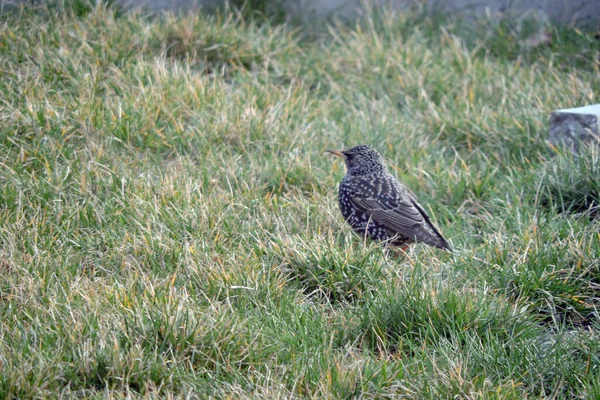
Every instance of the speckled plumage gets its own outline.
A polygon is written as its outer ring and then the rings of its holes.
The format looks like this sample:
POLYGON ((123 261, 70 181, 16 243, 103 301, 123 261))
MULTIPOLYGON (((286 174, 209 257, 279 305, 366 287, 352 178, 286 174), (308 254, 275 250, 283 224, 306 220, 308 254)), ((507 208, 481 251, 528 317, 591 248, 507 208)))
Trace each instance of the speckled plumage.
POLYGON ((360 145, 346 150, 329 152, 345 158, 347 172, 340 184, 338 197, 341 213, 354 231, 363 236, 394 246, 404 246, 417 242, 423 243, 446 250, 451 250, 450 246, 430 220, 423 207, 419 205, 414 196, 393 177, 388 173, 381 156, 376 150, 366 145, 360 145))

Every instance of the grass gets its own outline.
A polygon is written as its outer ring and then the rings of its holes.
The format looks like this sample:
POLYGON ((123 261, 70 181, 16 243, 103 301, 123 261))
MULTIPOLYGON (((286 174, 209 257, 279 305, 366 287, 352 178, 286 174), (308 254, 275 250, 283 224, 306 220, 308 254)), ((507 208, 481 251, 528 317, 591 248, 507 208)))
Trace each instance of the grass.
POLYGON ((579 158, 551 151, 546 142, 550 110, 599 102, 600 85, 597 44, 592 33, 540 24, 554 40, 533 48, 523 44, 529 23, 507 19, 470 22, 421 14, 370 13, 358 24, 331 23, 316 34, 247 13, 147 16, 102 6, 26 7, 0 15, 0 369, 0 398, 180 396, 254 398, 600 398, 600 290, 597 154, 593 151, 579 158), (350 146, 359 143, 373 144, 384 154, 392 171, 414 191, 457 250, 454 255, 417 245, 403 258, 386 257, 381 247, 353 235, 339 216, 335 187, 344 173, 343 165, 322 153, 324 149, 350 146))

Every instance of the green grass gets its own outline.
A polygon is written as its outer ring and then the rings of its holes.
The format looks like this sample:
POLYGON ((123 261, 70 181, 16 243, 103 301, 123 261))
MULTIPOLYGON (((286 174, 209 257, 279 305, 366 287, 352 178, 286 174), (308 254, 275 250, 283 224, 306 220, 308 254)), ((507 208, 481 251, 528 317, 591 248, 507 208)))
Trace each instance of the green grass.
POLYGON ((70 6, 27 7, 0 15, 0 394, 1 398, 183 396, 249 398, 600 398, 600 260, 598 155, 593 151, 581 157, 553 153, 546 143, 549 113, 554 109, 599 102, 600 88, 597 42, 591 33, 539 24, 552 35, 552 43, 533 48, 522 45, 532 25, 524 19, 468 22, 422 14, 369 13, 360 24, 328 24, 316 34, 248 12, 153 17, 80 2, 70 6), (385 257, 383 249, 352 234, 336 209, 336 185, 345 172, 342 164, 323 153, 324 149, 371 143, 383 153, 392 171, 417 195, 456 250, 454 255, 415 245, 404 258, 385 257))

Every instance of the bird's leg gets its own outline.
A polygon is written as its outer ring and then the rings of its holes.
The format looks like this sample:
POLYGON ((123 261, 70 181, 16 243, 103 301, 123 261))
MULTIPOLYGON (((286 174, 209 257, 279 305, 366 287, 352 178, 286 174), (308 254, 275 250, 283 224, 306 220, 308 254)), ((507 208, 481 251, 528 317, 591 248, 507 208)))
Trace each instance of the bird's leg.
POLYGON ((393 249, 393 253, 397 256, 405 255, 407 251, 410 246, 410 244, 405 244, 399 247, 394 247, 389 245, 389 243, 386 243, 384 249, 384 253, 387 258, 390 254, 393 249))
POLYGON ((410 245, 411 244, 405 244, 399 247, 395 247, 393 248, 395 256, 397 257, 406 256, 407 251, 410 245))
POLYGON ((407 253, 406 252, 410 246, 410 244, 406 244, 402 246, 398 249, 403 253, 407 253))

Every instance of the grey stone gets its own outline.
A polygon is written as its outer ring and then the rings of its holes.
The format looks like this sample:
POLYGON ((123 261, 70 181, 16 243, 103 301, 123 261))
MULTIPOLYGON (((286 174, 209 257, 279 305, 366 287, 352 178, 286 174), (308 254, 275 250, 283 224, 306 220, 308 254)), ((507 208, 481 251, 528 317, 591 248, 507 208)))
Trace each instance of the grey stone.
POLYGON ((555 110, 551 115, 549 142, 555 146, 563 146, 567 148, 572 152, 576 154, 579 152, 581 144, 592 144, 600 145, 600 104, 596 104, 588 106, 568 109, 555 110))

